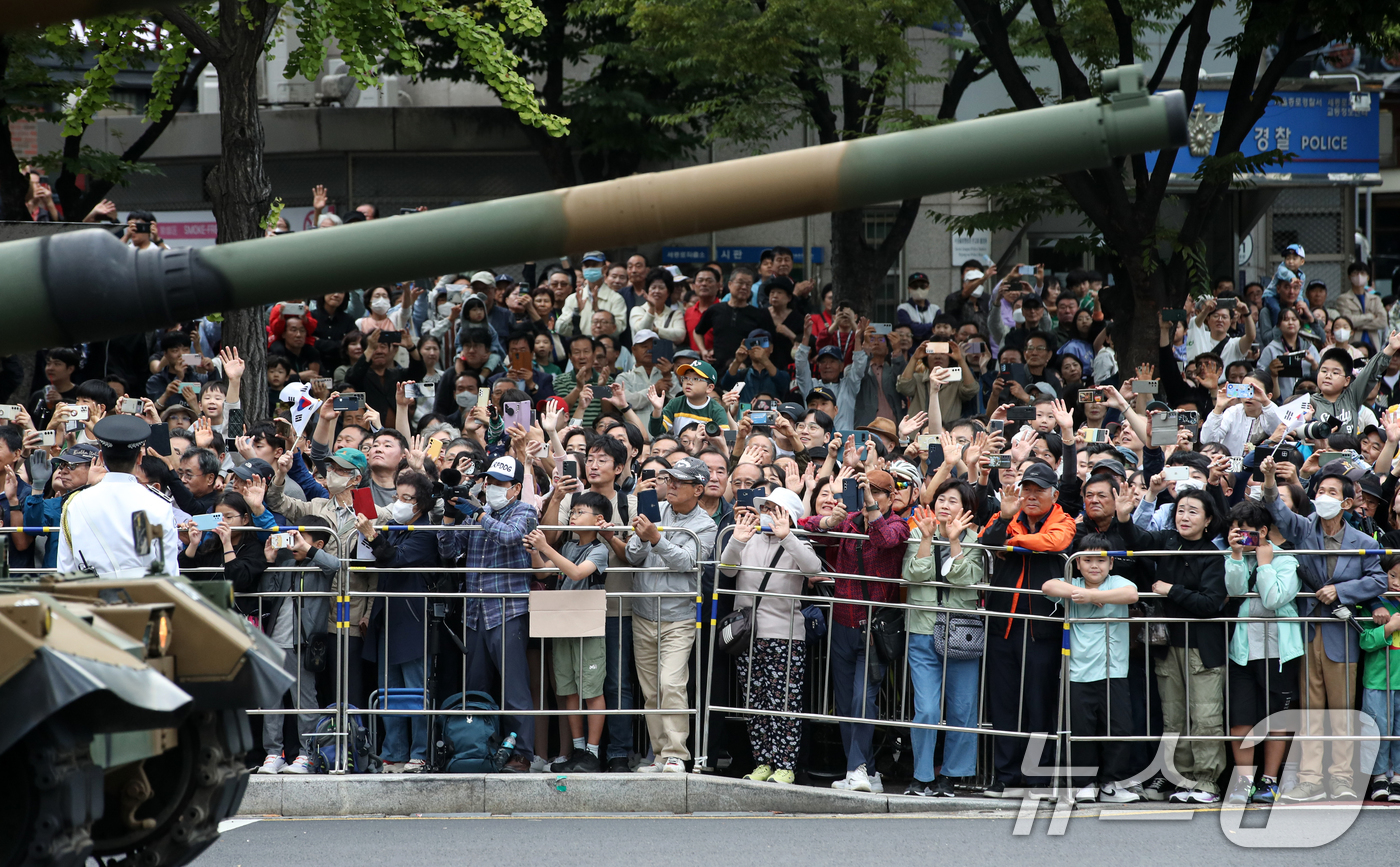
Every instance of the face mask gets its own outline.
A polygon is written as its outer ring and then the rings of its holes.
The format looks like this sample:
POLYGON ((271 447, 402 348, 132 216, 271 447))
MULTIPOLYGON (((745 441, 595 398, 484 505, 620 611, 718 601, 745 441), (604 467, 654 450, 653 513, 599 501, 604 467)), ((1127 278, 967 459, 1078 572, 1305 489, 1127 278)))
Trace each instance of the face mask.
POLYGON ((1013 321, 1017 324, 1024 324, 1026 320, 1023 310, 1018 308, 1013 311, 1013 321))
POLYGON ((458 406, 463 408, 474 407, 478 398, 477 393, 469 391, 464 391, 456 394, 454 399, 458 406))
POLYGON ((485 487, 485 499, 488 506, 493 512, 498 511, 504 508, 511 502, 506 488, 495 485, 485 487))
POLYGON ((393 524, 405 524, 413 517, 414 511, 414 505, 400 501, 396 501, 388 505, 387 510, 389 518, 393 524))
POLYGON ((765 533, 772 532, 772 517, 766 514, 762 514, 760 517, 760 530, 765 533))
POLYGON ((1339 343, 1346 342, 1351 337, 1351 330, 1344 328, 1338 328, 1333 331, 1334 340, 1339 343))
POLYGON ((1367 282, 1367 274, 1355 273, 1351 275, 1350 280, 1353 286, 1357 288, 1360 288, 1365 286, 1367 282))
POLYGON ((975 288, 971 294, 971 297, 976 298, 980 298, 984 293, 984 287, 980 285, 975 288))
POLYGON ((385 298, 376 298, 370 303, 371 310, 377 313, 387 313, 391 306, 389 300, 385 298))
POLYGON ((1341 511, 1342 501, 1327 495, 1320 495, 1314 499, 1314 506, 1318 515, 1322 518, 1328 520, 1335 518, 1341 511))
POLYGON ((908 294, 911 300, 916 301, 923 301, 927 299, 928 293, 928 289, 910 289, 908 294))
POLYGON ((333 494, 337 494, 342 492, 351 486, 354 476, 347 476, 343 474, 335 472, 328 472, 326 476, 326 488, 333 494))
POLYGON ((1248 498, 1253 501, 1262 501, 1263 495, 1262 487, 1256 487, 1249 489, 1248 498))
POLYGON ((445 319, 449 317, 454 305, 450 303, 441 303, 437 305, 437 310, 439 317, 445 319))
POLYGON ((584 279, 590 283, 596 283, 601 281, 603 277, 603 272, 601 268, 584 268, 583 273, 584 279))

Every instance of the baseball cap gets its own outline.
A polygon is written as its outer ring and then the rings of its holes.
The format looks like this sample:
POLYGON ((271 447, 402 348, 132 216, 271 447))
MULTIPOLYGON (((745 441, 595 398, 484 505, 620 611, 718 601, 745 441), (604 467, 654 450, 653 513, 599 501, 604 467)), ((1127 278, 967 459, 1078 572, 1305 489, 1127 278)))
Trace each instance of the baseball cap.
POLYGON ((514 277, 506 273, 500 273, 495 276, 495 283, 511 283, 516 282, 514 277))
POLYGON ((795 292, 795 284, 789 277, 781 275, 776 275, 763 282, 764 291, 771 292, 778 289, 787 292, 790 296, 795 292))
POLYGON ((793 402, 784 402, 777 407, 777 411, 784 416, 795 423, 801 420, 805 415, 807 410, 803 405, 793 402))
POLYGON ((340 448, 330 455, 329 460, 342 468, 358 472, 363 478, 368 472, 366 455, 358 449, 340 448))
POLYGON ((1092 476, 1097 473, 1109 472, 1126 479, 1127 472, 1122 462, 1113 458, 1106 457, 1095 461, 1091 466, 1089 474, 1092 476))
POLYGON ((660 337, 655 331, 648 329, 640 329, 633 335, 633 344, 634 346, 650 340, 655 340, 660 337))
POLYGON ((1326 289, 1327 285, 1324 280, 1318 279, 1311 279, 1308 283, 1304 290, 1309 290, 1315 286, 1319 286, 1326 289))
POLYGON ((844 361, 844 353, 838 347, 832 346, 824 346, 817 353, 816 358, 820 359, 824 357, 830 357, 844 361))
POLYGON ((487 476, 498 481, 519 482, 523 480, 523 469, 519 462, 513 457, 501 457, 494 460, 486 472, 487 476))
POLYGON ((914 272, 908 276, 907 284, 911 287, 920 282, 927 284, 931 282, 927 274, 920 272, 914 272))
POLYGON ((807 396, 807 403, 810 404, 814 400, 825 400, 834 404, 838 402, 835 394, 828 388, 824 386, 818 386, 811 389, 807 396))
POLYGON ((867 473, 867 479, 872 490, 881 491, 887 493, 892 493, 894 489, 894 480, 890 473, 883 470, 875 470, 867 473))
POLYGON ((244 481, 249 481, 255 474, 266 479, 271 479, 274 474, 273 466, 265 460, 260 458, 253 458, 242 464, 233 468, 231 472, 237 478, 244 481))
POLYGON ((595 261, 600 263, 606 261, 606 256, 602 251, 598 251, 590 251, 584 254, 581 260, 583 262, 595 261))
POLYGON ((100 449, 93 445, 86 443, 79 443, 65 450, 52 460, 69 464, 77 464, 93 462, 100 453, 100 449))
POLYGON ((1291 252, 1302 258, 1306 258, 1306 254, 1303 246, 1299 244, 1290 244, 1284 249, 1285 254, 1291 252))
POLYGON ((699 361, 701 357, 699 353, 691 349, 679 349, 673 354, 672 361, 677 365, 684 361, 699 361))
POLYGON ((963 280, 965 282, 982 278, 985 276, 984 272, 980 270, 974 269, 969 271, 964 275, 963 280))
POLYGON ((679 481, 708 483, 710 479, 710 471, 708 466, 704 461, 692 456, 688 456, 677 461, 675 465, 668 469, 659 470, 659 472, 666 474, 679 481))
POLYGON ((663 266, 663 269, 672 275, 672 283, 678 283, 683 282, 689 279, 682 271, 679 266, 675 265, 663 266))
POLYGON ((1359 479, 1358 486, 1362 492, 1372 496, 1378 500, 1385 500, 1384 493, 1380 479, 1376 474, 1368 472, 1359 479))
POLYGON ((1170 411, 1169 405, 1162 401, 1158 400, 1148 401, 1145 408, 1147 412, 1159 411, 1166 412, 1170 411))
POLYGON ((470 282, 475 283, 494 284, 497 278, 492 272, 483 270, 474 273, 471 277, 470 282))
POLYGON ((1138 463, 1138 455, 1126 446, 1117 446, 1116 449, 1122 457, 1122 461, 1125 467, 1133 468, 1135 469, 1138 463))
POLYGON ((677 369, 678 376, 683 376, 687 373, 692 373, 704 379, 708 382, 712 383, 716 382, 716 373, 713 367, 705 361, 694 361, 680 365, 677 369))
POLYGON ((1020 477, 1023 485, 1027 483, 1046 489, 1056 488, 1058 483, 1054 470, 1044 464, 1031 464, 1020 477))
POLYGON ((797 494, 786 488, 777 488, 765 497, 756 497, 753 502, 756 508, 761 509, 769 503, 786 509, 789 513, 793 523, 804 516, 804 509, 802 501, 797 494))
POLYGON ((568 413, 569 409, 568 403, 562 398, 557 396, 552 396, 538 401, 536 408, 537 412, 542 414, 548 409, 552 407, 568 413))
POLYGON ((1036 309, 1044 309, 1044 304, 1038 296, 1031 295, 1024 298, 1021 303, 1021 310, 1036 309))

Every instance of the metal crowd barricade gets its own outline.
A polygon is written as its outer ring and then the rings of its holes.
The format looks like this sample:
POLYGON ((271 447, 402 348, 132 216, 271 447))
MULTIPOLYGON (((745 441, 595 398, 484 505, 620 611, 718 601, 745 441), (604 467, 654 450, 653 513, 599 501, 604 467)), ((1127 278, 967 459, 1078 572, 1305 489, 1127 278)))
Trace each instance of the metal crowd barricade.
MULTIPOLYGON (((430 678, 437 678, 431 669, 429 629, 436 612, 423 622, 423 698, 418 709, 366 707, 353 712, 372 720, 376 717, 408 717, 493 716, 525 718, 583 716, 625 717, 674 716, 684 715, 694 720, 692 731, 696 744, 702 743, 703 716, 698 691, 696 701, 679 708, 665 707, 662 692, 661 652, 659 646, 656 659, 657 707, 616 707, 595 710, 587 708, 580 695, 580 707, 551 709, 540 707, 526 709, 506 707, 507 662, 504 648, 505 634, 502 630, 502 664, 498 672, 502 707, 496 710, 482 709, 453 710, 433 707, 438 697, 429 693, 430 678)), ((528 600, 529 593, 484 593, 453 591, 417 591, 395 592, 376 589, 367 591, 351 590, 347 580, 345 596, 339 601, 347 612, 354 598, 380 599, 404 598, 442 601, 445 612, 446 603, 476 599, 494 601, 504 606, 508 599, 528 600)), ((694 601, 696 608, 695 628, 700 628, 701 582, 707 552, 699 551, 699 539, 694 532, 682 527, 660 527, 663 532, 683 531, 697 550, 694 589, 683 591, 657 591, 605 592, 608 599, 656 599, 660 609, 663 599, 683 598, 694 601)), ((435 574, 461 576, 481 572, 534 575, 556 571, 551 568, 510 568, 474 566, 382 568, 372 563, 363 561, 348 565, 348 571, 379 575, 431 572, 435 574)), ((379 530, 406 530, 410 532, 484 532, 480 525, 385 525, 375 528, 379 530)), ((350 630, 358 626, 347 621, 340 623, 338 639, 342 669, 347 668, 350 630)), ((661 567, 610 566, 608 571, 631 574, 672 573, 677 570, 661 567)), ((539 704, 543 704, 552 680, 541 651, 538 686, 539 704)), ((614 705, 624 704, 623 687, 631 672, 623 668, 619 658, 617 692, 613 697, 614 705)), ((387 615, 380 640, 380 653, 386 652, 391 637, 387 615)), ((468 627, 466 606, 462 605, 461 615, 459 639, 464 639, 468 627)), ((539 525, 538 529, 549 531, 570 531, 578 528, 567 525, 539 525)), ((608 648, 621 656, 622 630, 630 627, 630 622, 619 622, 618 648, 608 648)), ((458 692, 468 693, 467 672, 464 660, 458 692)), ((700 643, 697 639, 691 648, 692 662, 698 670, 700 643)), ((430 722, 428 754, 434 756, 436 743, 430 722)), ((622 536, 635 532, 629 527, 612 527, 611 531, 622 536)), ((630 704, 645 705, 644 696, 633 696, 630 704)), ((343 669, 338 680, 343 688, 349 674, 343 669)), ((376 667, 376 683, 383 686, 384 676, 376 667)), ((335 772, 345 772, 343 760, 335 772)), ((537 752, 546 746, 537 743, 537 752)), ((561 742, 568 737, 561 731, 561 742)), ((529 665, 528 657, 520 663, 529 665)))
MULTIPOLYGON (((943 665, 936 724, 914 721, 915 696, 910 681, 907 621, 901 671, 887 671, 875 717, 837 715, 834 710, 834 685, 831 677, 832 641, 831 616, 824 642, 812 650, 821 669, 814 678, 811 656, 808 661, 808 681, 820 684, 818 695, 809 696, 812 713, 786 706, 781 710, 753 708, 749 695, 732 694, 730 701, 717 700, 714 695, 706 695, 706 715, 716 712, 742 717, 765 716, 804 720, 816 723, 869 725, 979 734, 978 771, 971 787, 989 782, 990 750, 984 747, 990 737, 1007 737, 1048 741, 1055 733, 998 729, 990 722, 987 706, 986 643, 991 621, 1023 621, 1021 678, 1017 695, 1017 719, 1024 718, 1025 657, 1030 639, 1030 624, 1039 621, 1062 623, 1061 617, 991 611, 983 605, 974 610, 946 606, 823 597, 722 588, 717 574, 711 605, 711 624, 714 628, 720 595, 773 599, 824 606, 829 615, 833 603, 867 607, 869 623, 876 608, 896 608, 908 612, 942 613, 945 648, 952 615, 979 617, 983 622, 983 650, 979 662, 976 727, 948 724, 948 665, 943 665)), ((912 582, 903 579, 822 571, 815 576, 826 582, 842 578, 917 587, 970 590, 982 593, 1018 593, 1026 596, 1043 595, 1038 589, 995 587, 986 582, 991 573, 991 555, 998 553, 1031 553, 1064 558, 1063 554, 1042 554, 1008 546, 991 546, 963 543, 962 547, 980 552, 984 581, 974 585, 954 585, 944 581, 912 582)), ((716 543, 716 569, 771 572, 775 574, 804 574, 795 570, 719 563, 732 527, 727 527, 716 543)), ((829 532, 814 533, 794 528, 793 533, 815 540, 868 539, 867 535, 829 532)), ((711 642, 707 663, 711 669, 708 682, 713 684, 714 666, 731 664, 721 653, 716 661, 715 641, 711 642)), ((868 628, 865 635, 866 659, 875 652, 868 628)), ((935 537, 929 544, 946 549, 948 540, 935 537)), ((706 754, 714 747, 707 728, 706 754)), ((743 680, 751 685, 753 681, 751 670, 743 680)), ((870 684, 864 681, 861 697, 870 684)), ((788 641, 804 640, 792 635, 788 641)), ((1056 763, 1060 764, 1057 745, 1056 763)))
MULTIPOLYGON (((1104 726, 1110 733, 1102 735, 1076 734, 1065 724, 1056 735, 1058 741, 1063 741, 1070 762, 1058 762, 1054 794, 1060 795, 1060 779, 1065 781, 1064 796, 1072 793, 1075 785, 1071 772, 1074 764, 1072 745, 1076 743, 1098 743, 1119 741, 1156 743, 1166 735, 1177 735, 1177 743, 1197 741, 1220 742, 1226 744, 1248 740, 1260 749, 1269 742, 1318 742, 1319 763, 1324 744, 1352 742, 1353 747, 1351 772, 1369 780, 1370 770, 1365 767, 1356 768, 1354 747, 1364 741, 1378 740, 1383 744, 1400 740, 1400 735, 1391 734, 1395 729, 1390 702, 1386 703, 1387 719, 1376 721, 1381 730, 1378 736, 1364 736, 1359 732, 1324 734, 1314 732, 1314 712, 1327 719, 1332 711, 1360 710, 1358 696, 1354 693, 1355 677, 1345 677, 1345 707, 1310 708, 1307 693, 1312 663, 1307 635, 1309 624, 1330 625, 1352 628, 1353 624, 1373 625, 1370 619, 1350 620, 1331 615, 1258 617, 1245 615, 1228 616, 1222 615, 1207 618, 1171 617, 1162 615, 1079 618, 1070 617, 1066 607, 1065 628, 1067 634, 1074 625, 1084 623, 1104 626, 1108 646, 1107 632, 1115 624, 1144 625, 1150 637, 1151 624, 1182 624, 1185 644, 1189 651, 1191 627, 1219 629, 1225 637, 1225 658, 1221 666, 1222 735, 1203 734, 1191 731, 1194 723, 1190 700, 1191 680, 1189 669, 1183 673, 1186 714, 1186 730, 1178 733, 1150 731, 1152 682, 1145 684, 1144 694, 1149 705, 1145 709, 1150 729, 1146 734, 1112 735, 1113 703, 1107 702, 1104 726), (1301 624, 1303 652, 1297 659, 1301 660, 1298 688, 1305 730, 1276 733, 1269 731, 1260 737, 1249 733, 1237 735, 1231 733, 1230 714, 1230 685, 1229 630, 1231 626, 1248 628, 1249 624, 1278 625, 1289 623, 1301 624)), ((1132 558, 1233 557, 1231 548, 1216 551, 1142 550, 1080 551, 1066 557, 1064 579, 1068 584, 1074 577, 1076 562, 1085 557, 1106 554, 1112 557, 1132 558)), ((1273 557, 1307 555, 1342 557, 1400 554, 1400 549, 1277 549, 1273 557)), ((1265 628, 1265 695, 1272 695, 1269 683, 1273 676, 1279 676, 1271 663, 1280 660, 1277 633, 1271 642, 1265 628)), ((1069 654, 1067 650, 1061 673, 1061 720, 1068 716, 1070 703, 1069 654)), ((1146 662, 1146 677, 1150 680, 1155 677, 1152 650, 1156 646, 1149 636, 1143 643, 1142 651, 1146 662)), ((1346 641, 1342 665, 1362 664, 1363 658, 1350 659, 1350 641, 1346 641)), ((1260 599, 1259 592, 1228 595, 1226 601, 1260 599)), ((1384 657, 1386 665, 1385 683, 1391 683, 1391 655, 1387 652, 1384 657)), ((1316 594, 1303 589, 1301 584, 1295 599, 1315 598, 1316 594)), ((1288 787, 1282 773, 1288 767, 1286 763, 1280 767, 1280 793, 1288 787)), ((1161 594, 1140 592, 1140 599, 1165 599, 1161 594)), ((1400 601, 1400 593, 1382 592, 1380 596, 1400 601)), ((1111 654, 1105 652, 1105 666, 1108 670, 1112 664, 1111 654)), ((1265 761, 1256 756, 1255 769, 1262 768, 1265 761)), ((1265 717, 1253 725, 1263 722, 1269 715, 1269 706, 1266 700, 1265 717)), ((1319 768, 1323 776, 1327 775, 1326 768, 1319 768)), ((1158 758, 1172 759, 1159 753, 1158 758)), ((1172 584, 1168 577, 1161 579, 1172 584)))

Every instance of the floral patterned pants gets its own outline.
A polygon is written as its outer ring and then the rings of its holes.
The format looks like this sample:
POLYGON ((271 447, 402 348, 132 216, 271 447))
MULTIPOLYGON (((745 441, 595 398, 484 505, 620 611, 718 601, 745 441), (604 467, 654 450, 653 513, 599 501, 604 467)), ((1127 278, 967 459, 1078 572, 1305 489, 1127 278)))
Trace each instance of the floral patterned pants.
MULTIPOLYGON (((754 638, 752 652, 752 678, 750 682, 750 653, 743 653, 736 658, 741 703, 747 693, 748 701, 742 706, 763 710, 801 712, 803 708, 803 687, 805 676, 806 650, 804 641, 754 638)), ((768 764, 776 770, 794 770, 800 739, 801 719, 761 715, 749 717, 748 730, 755 764, 768 764)))

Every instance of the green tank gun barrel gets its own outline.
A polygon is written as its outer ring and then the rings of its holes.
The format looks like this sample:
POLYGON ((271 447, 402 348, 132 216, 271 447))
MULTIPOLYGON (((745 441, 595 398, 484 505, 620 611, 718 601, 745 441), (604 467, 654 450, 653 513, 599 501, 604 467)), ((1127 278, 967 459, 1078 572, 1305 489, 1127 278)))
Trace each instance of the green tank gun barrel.
POLYGON ((1186 105, 1181 91, 1149 96, 1139 67, 1127 66, 1104 73, 1109 96, 974 120, 472 204, 317 231, 195 249, 137 253, 103 231, 84 231, 0 244, 0 295, 8 314, 0 320, 0 349, 7 352, 113 337, 214 312, 504 263, 542 259, 571 251, 631 245, 1004 182, 1110 166, 1115 158, 1187 144, 1186 105))

